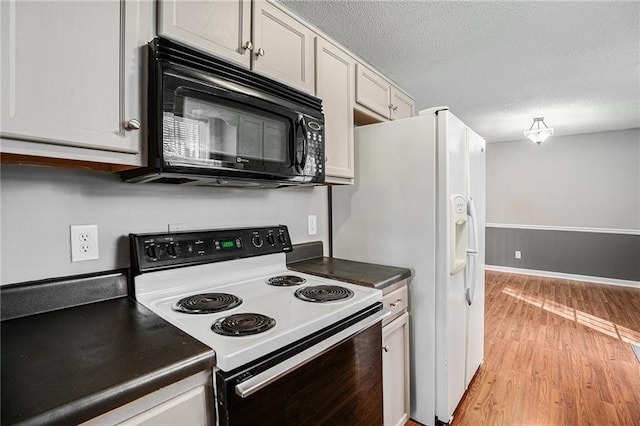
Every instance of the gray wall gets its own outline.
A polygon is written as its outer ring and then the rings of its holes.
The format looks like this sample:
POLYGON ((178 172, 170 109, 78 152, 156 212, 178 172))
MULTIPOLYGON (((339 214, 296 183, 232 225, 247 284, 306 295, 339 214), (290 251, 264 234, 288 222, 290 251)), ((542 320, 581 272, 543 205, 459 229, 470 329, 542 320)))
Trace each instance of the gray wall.
POLYGON ((539 147, 526 140, 487 144, 487 154, 487 264, 626 280, 640 281, 640 129, 558 137, 552 137, 539 147), (513 253, 517 250, 522 251, 522 259, 516 260, 513 253))
POLYGON ((640 235, 632 235, 601 233, 523 229, 496 228, 486 228, 487 264, 517 268, 547 271, 624 280, 640 281, 640 235), (515 250, 521 251, 522 259, 514 259, 515 250))
POLYGON ((539 147, 526 139, 510 142, 487 144, 487 223, 497 223, 606 228, 639 230, 640 226, 640 128, 622 131, 597 133, 550 138, 539 147))
POLYGON ((287 224, 294 243, 321 240, 328 246, 327 188, 323 187, 288 188, 264 190, 200 187, 181 187, 159 184, 134 185, 122 182, 113 174, 89 171, 3 164, 1 170, 1 284, 109 270, 129 266, 127 235, 131 232, 149 232, 166 231, 168 223, 184 223, 187 229, 198 229, 287 224), (69 226, 75 224, 97 224, 99 228, 99 260, 71 263, 69 226), (310 213, 318 216, 318 235, 307 237, 307 217, 310 213))

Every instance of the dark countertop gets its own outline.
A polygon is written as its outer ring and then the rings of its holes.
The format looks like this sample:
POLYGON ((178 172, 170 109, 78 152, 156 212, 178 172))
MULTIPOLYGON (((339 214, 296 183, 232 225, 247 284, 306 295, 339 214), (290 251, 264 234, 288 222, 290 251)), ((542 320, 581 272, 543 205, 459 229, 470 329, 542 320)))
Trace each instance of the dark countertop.
POLYGON ((215 366, 215 353, 208 347, 179 330, 127 296, 114 299, 2 321, 1 326, 1 424, 6 425, 18 423, 37 424, 75 424, 90 419, 182 379, 215 366))
POLYGON ((327 257, 317 257, 286 264, 289 269, 295 271, 347 282, 354 284, 377 288, 381 290, 405 279, 411 277, 411 271, 405 268, 381 265, 327 257))

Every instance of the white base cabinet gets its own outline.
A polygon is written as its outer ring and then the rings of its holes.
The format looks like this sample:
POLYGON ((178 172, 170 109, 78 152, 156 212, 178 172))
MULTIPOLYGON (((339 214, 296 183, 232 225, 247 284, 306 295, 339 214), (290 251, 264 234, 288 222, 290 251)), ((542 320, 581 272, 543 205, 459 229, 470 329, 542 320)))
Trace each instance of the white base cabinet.
POLYGON ((383 398, 384 426, 403 426, 409 418, 410 402, 409 379, 409 332, 408 313, 406 312, 402 315, 382 328, 383 355, 383 398))
POLYGON ((152 426, 161 425, 177 425, 204 426, 215 424, 215 408, 212 384, 212 371, 207 371, 192 376, 170 385, 90 420, 81 425, 88 426, 125 425, 129 426, 140 425, 152 426))
POLYGON ((170 400, 166 401, 147 411, 137 415, 121 423, 124 426, 145 425, 152 426, 165 424, 168 425, 200 425, 205 426, 209 424, 207 413, 207 408, 206 388, 202 386, 191 390, 170 400))

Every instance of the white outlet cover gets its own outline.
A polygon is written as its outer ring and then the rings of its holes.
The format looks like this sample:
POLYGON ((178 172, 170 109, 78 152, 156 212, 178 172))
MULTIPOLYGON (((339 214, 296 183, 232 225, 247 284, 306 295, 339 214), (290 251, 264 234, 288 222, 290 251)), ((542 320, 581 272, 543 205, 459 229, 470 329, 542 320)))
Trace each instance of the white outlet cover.
POLYGON ((521 251, 515 251, 515 258, 517 259, 521 259, 521 251))
POLYGON ((95 260, 99 258, 98 243, 98 225, 72 225, 70 228, 71 261, 74 262, 91 260, 95 260))

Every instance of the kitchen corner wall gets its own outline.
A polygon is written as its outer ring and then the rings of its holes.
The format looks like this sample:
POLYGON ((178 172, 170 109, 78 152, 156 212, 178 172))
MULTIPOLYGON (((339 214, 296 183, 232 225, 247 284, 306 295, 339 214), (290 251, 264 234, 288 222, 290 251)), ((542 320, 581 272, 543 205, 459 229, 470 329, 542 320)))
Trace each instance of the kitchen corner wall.
POLYGON ((167 184, 130 184, 121 182, 115 174, 81 170, 4 164, 1 168, 1 284, 112 270, 129 266, 129 251, 127 235, 131 233, 166 231, 169 223, 184 223, 186 230, 287 224, 293 243, 320 240, 328 247, 328 211, 326 187, 301 187, 263 190, 176 186, 167 184), (77 224, 97 224, 99 236, 99 260, 71 263, 69 226, 77 224), (318 235, 307 236, 307 216, 311 214, 317 215, 318 235))
POLYGON ((539 147, 526 140, 487 144, 487 201, 486 264, 495 266, 561 273, 628 281, 629 285, 640 285, 640 128, 620 131, 595 133, 551 138, 539 147), (515 259, 515 250, 521 251, 521 259, 515 259))

